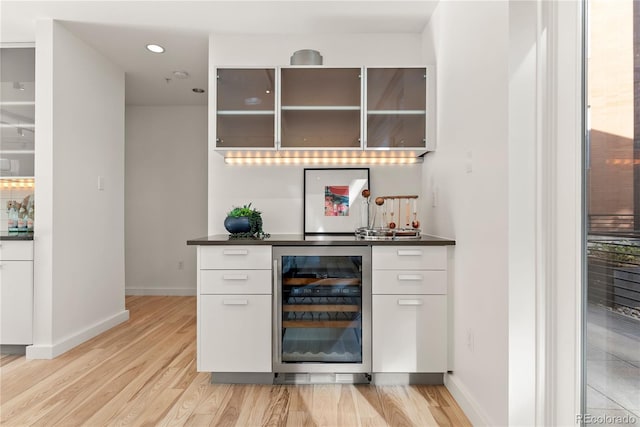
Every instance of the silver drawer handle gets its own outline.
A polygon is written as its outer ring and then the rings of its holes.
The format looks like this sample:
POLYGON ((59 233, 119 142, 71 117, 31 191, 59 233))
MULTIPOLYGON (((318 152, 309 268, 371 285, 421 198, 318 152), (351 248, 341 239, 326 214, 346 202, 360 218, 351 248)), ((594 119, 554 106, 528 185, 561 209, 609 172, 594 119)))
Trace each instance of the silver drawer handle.
POLYGON ((223 280, 239 281, 242 280, 248 280, 248 275, 236 274, 227 274, 223 275, 223 280))
POLYGON ((412 299, 399 299, 398 301, 398 305, 411 306, 418 306, 423 305, 423 304, 422 300, 412 299))
POLYGON ((420 250, 397 250, 397 255, 400 256, 420 256, 422 255, 422 251, 420 250))
POLYGON ((234 250, 223 250, 223 254, 226 255, 246 255, 248 254, 248 250, 244 249, 238 249, 234 250))
POLYGON ((223 305, 248 305, 248 301, 245 299, 241 300, 237 300, 233 299, 235 300, 223 300, 223 305))
POLYGON ((400 274, 397 276, 399 281, 422 281, 424 277, 420 274, 413 274, 415 275, 407 274, 400 274))

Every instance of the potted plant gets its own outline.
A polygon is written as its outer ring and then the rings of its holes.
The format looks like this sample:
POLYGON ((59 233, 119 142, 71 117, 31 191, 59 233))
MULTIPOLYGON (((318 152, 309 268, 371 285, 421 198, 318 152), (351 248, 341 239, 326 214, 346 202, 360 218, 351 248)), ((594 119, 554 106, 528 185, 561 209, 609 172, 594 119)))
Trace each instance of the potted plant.
POLYGON ((261 212, 254 208, 251 208, 251 203, 248 204, 241 207, 235 207, 227 213, 227 216, 224 222, 225 229, 234 237, 257 238, 269 237, 269 234, 264 232, 262 228, 262 223, 261 212))

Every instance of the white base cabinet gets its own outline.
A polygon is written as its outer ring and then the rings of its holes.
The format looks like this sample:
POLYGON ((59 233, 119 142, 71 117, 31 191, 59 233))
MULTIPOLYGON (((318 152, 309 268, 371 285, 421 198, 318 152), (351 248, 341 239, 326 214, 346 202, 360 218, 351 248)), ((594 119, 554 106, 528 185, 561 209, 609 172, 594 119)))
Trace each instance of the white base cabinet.
POLYGON ((271 267, 272 257, 271 246, 244 246, 227 245, 223 246, 198 246, 198 268, 197 363, 198 371, 226 373, 259 373, 272 371, 272 284, 271 267))
POLYGON ((0 345, 25 345, 32 344, 33 310, 33 241, 1 241, 0 246, 0 345))
POLYGON ((202 326, 200 338, 201 344, 199 362, 200 370, 215 372, 272 372, 271 356, 271 313, 272 301, 270 295, 201 295, 200 309, 201 315, 198 320, 202 326))
POLYGON ((372 251, 372 359, 373 373, 438 373, 447 371, 447 351, 448 347, 447 330, 447 248, 443 246, 438 247, 416 246, 373 246, 372 251))
MULTIPOLYGON (((403 246, 373 245, 372 250, 372 373, 441 373, 448 371, 447 284, 447 246, 403 246)), ((273 313, 272 248, 266 245, 203 245, 198 247, 198 268, 197 363, 198 371, 220 373, 268 373, 273 371, 272 353, 273 313)))
POLYGON ((372 326, 373 336, 373 372, 390 373, 420 373, 447 372, 447 347, 446 326, 442 323, 446 318, 446 295, 374 295, 372 301, 373 322, 372 326))

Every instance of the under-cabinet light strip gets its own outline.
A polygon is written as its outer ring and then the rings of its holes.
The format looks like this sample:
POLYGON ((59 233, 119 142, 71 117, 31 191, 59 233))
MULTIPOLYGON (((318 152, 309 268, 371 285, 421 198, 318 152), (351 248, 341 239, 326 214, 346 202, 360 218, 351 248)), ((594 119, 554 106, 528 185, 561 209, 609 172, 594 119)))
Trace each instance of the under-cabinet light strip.
POLYGON ((4 189, 27 188, 34 188, 34 179, 17 179, 6 177, 0 177, 0 189, 4 189))
POLYGON ((360 165, 365 164, 388 165, 394 165, 413 164, 422 162, 422 158, 400 157, 355 157, 351 158, 347 157, 338 158, 322 157, 267 157, 263 158, 255 157, 225 157, 225 163, 231 165, 360 165))

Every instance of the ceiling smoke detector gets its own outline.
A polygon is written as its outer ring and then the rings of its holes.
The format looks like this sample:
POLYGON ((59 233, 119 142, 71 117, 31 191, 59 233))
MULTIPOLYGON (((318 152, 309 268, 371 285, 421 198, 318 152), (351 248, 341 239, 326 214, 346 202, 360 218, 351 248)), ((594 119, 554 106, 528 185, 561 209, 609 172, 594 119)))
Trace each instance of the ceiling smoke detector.
POLYGON ((319 52, 315 50, 306 49, 296 51, 291 57, 290 60, 290 65, 322 65, 323 59, 319 52))
POLYGON ((189 77, 189 73, 185 71, 180 70, 178 71, 173 71, 172 75, 177 79, 188 79, 189 77))

